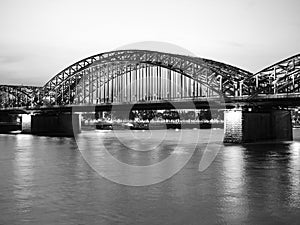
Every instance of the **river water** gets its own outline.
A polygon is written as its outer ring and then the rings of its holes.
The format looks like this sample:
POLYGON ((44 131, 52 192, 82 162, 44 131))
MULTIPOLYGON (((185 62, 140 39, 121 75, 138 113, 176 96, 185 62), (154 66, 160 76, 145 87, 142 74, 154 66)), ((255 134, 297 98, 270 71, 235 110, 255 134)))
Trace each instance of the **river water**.
POLYGON ((223 145, 220 141, 224 130, 193 130, 145 131, 85 131, 76 138, 43 137, 28 135, 0 135, 0 224, 36 224, 41 225, 56 224, 131 224, 178 224, 182 225, 197 224, 251 224, 255 225, 266 224, 299 224, 300 218, 300 130, 294 129, 294 142, 282 143, 270 143, 239 145, 223 145), (155 170, 156 174, 133 174, 131 178, 124 169, 113 166, 103 153, 103 148, 117 160, 140 169, 168 160, 170 156, 177 155, 178 165, 183 162, 183 168, 179 168, 174 176, 163 177, 169 170, 155 170), (215 152, 208 152, 211 161, 199 172, 199 163, 207 152, 207 142, 213 143, 215 152), (132 181, 134 185, 124 184, 128 181, 132 181), (179 136, 183 132, 185 136, 179 136))

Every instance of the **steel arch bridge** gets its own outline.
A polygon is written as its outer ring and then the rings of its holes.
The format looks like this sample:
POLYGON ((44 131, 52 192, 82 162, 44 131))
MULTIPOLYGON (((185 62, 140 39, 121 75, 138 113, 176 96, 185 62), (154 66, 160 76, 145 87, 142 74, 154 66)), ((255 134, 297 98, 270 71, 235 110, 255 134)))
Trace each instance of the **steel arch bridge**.
POLYGON ((192 99, 194 100, 219 96, 223 96, 227 99, 235 99, 241 97, 243 101, 254 101, 257 97, 275 95, 288 95, 300 93, 300 55, 295 55, 266 68, 255 74, 230 65, 208 59, 146 50, 121 50, 103 53, 86 58, 71 65, 56 75, 42 87, 26 86, 0 85, 0 108, 14 107, 52 105, 76 105, 122 103, 151 102, 169 100, 192 99))
POLYGON ((253 75, 249 72, 226 64, 206 59, 153 51, 139 50, 121 50, 95 55, 84 59, 66 68, 46 83, 43 89, 45 97, 53 104, 93 104, 119 102, 130 102, 164 100, 204 97, 209 97, 223 94, 227 96, 235 96, 241 87, 247 91, 249 87, 237 85, 245 78, 253 75))

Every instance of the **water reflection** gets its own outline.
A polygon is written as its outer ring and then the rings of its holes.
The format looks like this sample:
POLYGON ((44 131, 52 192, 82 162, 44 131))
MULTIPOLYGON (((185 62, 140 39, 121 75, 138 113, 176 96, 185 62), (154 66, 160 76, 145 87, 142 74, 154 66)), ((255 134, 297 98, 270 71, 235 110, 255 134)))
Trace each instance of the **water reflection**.
POLYGON ((15 140, 16 140, 15 158, 14 163, 14 169, 15 177, 14 175, 15 180, 14 191, 17 207, 17 209, 23 213, 28 213, 33 205, 32 201, 35 197, 36 193, 32 192, 32 188, 35 186, 34 179, 34 171, 35 173, 34 164, 34 160, 33 149, 31 145, 32 144, 33 136, 25 135, 17 135, 15 140))
MULTIPOLYGON (((131 187, 117 184, 103 178, 88 165, 78 149, 74 139, 42 137, 26 135, 0 135, 0 208, 1 212, 0 224, 135 224, 268 224, 298 224, 300 217, 300 139, 290 143, 280 144, 262 144, 223 146, 213 163, 203 172, 198 172, 198 167, 206 146, 205 141, 199 141, 193 155, 184 168, 172 177, 160 183, 145 187, 131 187)), ((91 134, 83 133, 83 138, 79 140, 79 144, 95 149, 97 143, 104 135, 111 153, 118 159, 137 165, 146 165, 164 160, 169 154, 180 155, 185 153, 184 148, 174 152, 172 146, 178 143, 175 132, 166 135, 166 141, 161 143, 159 148, 154 151, 130 151, 120 143, 115 143, 111 137, 99 132, 91 134)), ((95 160, 102 157, 103 151, 90 151, 91 157, 95 160)), ((201 140, 208 140, 211 132, 201 131, 201 140)), ((190 133, 186 144, 195 142, 190 133)), ((154 137, 147 142, 150 149, 154 137)), ((138 146, 127 140, 127 145, 138 146)), ((132 135, 132 141, 137 139, 132 135)))
POLYGON ((247 189, 249 206, 250 209, 248 219, 251 221, 261 219, 263 216, 271 221, 283 222, 284 221, 283 217, 288 211, 290 204, 289 196, 291 195, 290 189, 291 185, 289 166, 293 153, 293 149, 291 152, 290 143, 278 144, 248 145, 245 149, 245 184, 247 189))
POLYGON ((121 131, 94 133, 89 133, 78 135, 76 139, 78 144, 79 150, 86 161, 97 173, 106 178, 119 184, 135 186, 140 186, 149 185, 166 180, 179 171, 188 161, 192 156, 196 148, 199 133, 188 131, 181 132, 169 131, 156 131, 151 131, 151 138, 148 138, 146 144, 143 140, 144 132, 136 133, 139 138, 135 140, 129 140, 133 137, 127 134, 128 131, 121 131), (165 135, 164 140, 160 140, 164 133, 165 135), (126 144, 124 146, 124 140, 127 138, 126 144))
POLYGON ((249 210, 248 200, 246 195, 245 188, 247 188, 245 184, 245 158, 244 153, 245 149, 240 146, 227 146, 223 149, 222 160, 223 165, 222 174, 222 179, 223 183, 222 186, 224 194, 224 198, 221 202, 221 208, 223 212, 224 218, 226 222, 232 224, 235 222, 237 225, 238 223, 242 224, 244 219, 248 216, 249 210))
POLYGON ((299 207, 300 205, 300 142, 295 142, 290 145, 290 149, 289 149, 291 153, 288 168, 288 173, 290 181, 290 194, 289 199, 290 207, 299 207))

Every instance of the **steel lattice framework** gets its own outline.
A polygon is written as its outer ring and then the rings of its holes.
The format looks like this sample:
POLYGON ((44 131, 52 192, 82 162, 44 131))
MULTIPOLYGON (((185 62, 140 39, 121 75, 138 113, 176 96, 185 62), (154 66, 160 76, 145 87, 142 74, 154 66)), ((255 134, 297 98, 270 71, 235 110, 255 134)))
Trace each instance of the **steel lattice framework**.
MULTIPOLYGON (((225 64, 211 60, 201 58, 144 50, 122 50, 103 53, 86 58, 68 67, 62 71, 45 84, 43 91, 45 96, 53 104, 94 103, 124 101, 155 100, 190 97, 209 97, 215 95, 219 95, 234 96, 239 94, 240 85, 241 81, 252 75, 250 72, 225 64), (119 85, 131 83, 136 83, 136 90, 132 98, 132 93, 127 93, 127 89, 122 91, 126 93, 118 92, 119 85), (158 86, 148 93, 143 90, 139 97, 137 92, 144 86, 145 89, 158 86), (180 90, 172 90, 172 85, 181 86, 180 90), (169 86, 161 80, 167 80, 173 84, 169 86), (167 93, 161 93, 165 88, 167 93), (127 76, 131 77, 128 82, 127 76), (148 84, 146 79, 150 79, 148 84), (142 79, 146 81, 137 81, 142 79), (122 76, 126 78, 119 78, 122 76), (116 90, 109 90, 112 88, 116 90)), ((130 85, 129 89, 135 88, 130 85)))
POLYGON ((0 85, 0 106, 3 108, 11 107, 28 106, 36 105, 40 103, 41 93, 42 87, 32 86, 27 86, 7 85, 0 85))
POLYGON ((63 70, 46 83, 43 87, 29 86, 0 85, 0 108, 27 106, 54 105, 69 105, 136 102, 142 102, 180 99, 192 99, 224 96, 228 99, 234 99, 238 96, 251 101, 258 96, 278 95, 300 94, 300 54, 285 59, 254 74, 236 67, 209 59, 145 50, 120 50, 100 54, 89 57, 75 63, 63 70))
MULTIPOLYGON (((278 95, 283 94, 285 95, 299 93, 300 91, 300 53, 270 66, 262 70, 245 80, 245 81, 250 88, 250 94, 251 94, 250 98, 254 98, 258 95, 278 95)), ((243 92, 243 96, 248 93, 243 92)))

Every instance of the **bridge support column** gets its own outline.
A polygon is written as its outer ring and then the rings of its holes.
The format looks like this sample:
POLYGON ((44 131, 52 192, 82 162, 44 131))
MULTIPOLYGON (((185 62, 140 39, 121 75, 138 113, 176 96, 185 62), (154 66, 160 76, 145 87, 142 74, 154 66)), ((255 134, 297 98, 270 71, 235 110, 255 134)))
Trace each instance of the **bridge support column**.
POLYGON ((81 127, 80 116, 77 114, 61 114, 57 115, 45 114, 38 114, 34 115, 22 115, 22 133, 29 133, 38 135, 63 136, 75 136, 73 135, 81 132, 81 127))
POLYGON ((257 111, 251 112, 234 109, 230 110, 226 110, 224 113, 224 143, 245 143, 249 142, 272 141, 289 141, 293 139, 292 134, 292 128, 291 115, 289 111, 283 110, 273 110, 257 111))

